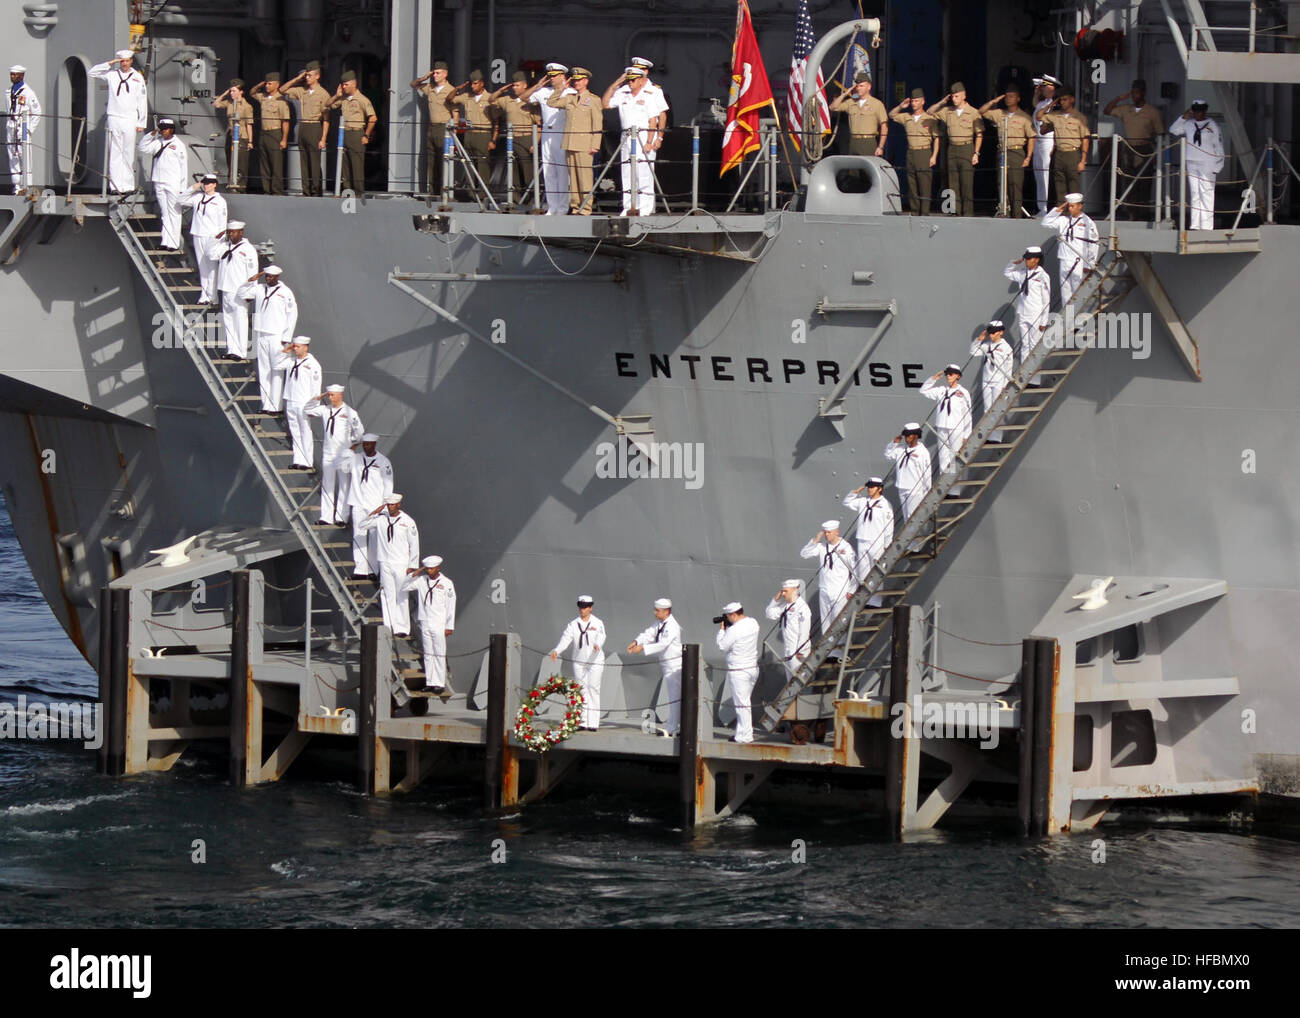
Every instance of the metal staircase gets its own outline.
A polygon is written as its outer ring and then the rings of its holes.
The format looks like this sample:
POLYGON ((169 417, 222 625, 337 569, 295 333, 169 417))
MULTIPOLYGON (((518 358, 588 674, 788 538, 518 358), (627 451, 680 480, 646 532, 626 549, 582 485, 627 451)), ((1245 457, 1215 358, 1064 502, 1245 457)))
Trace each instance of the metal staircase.
MULTIPOLYGON (((224 347, 216 309, 196 303, 200 290, 196 269, 190 266, 187 248, 175 253, 161 247, 161 219, 125 201, 109 208, 108 218, 121 243, 167 317, 173 341, 183 346, 276 506, 306 552, 333 606, 318 611, 340 614, 347 637, 359 638, 362 623, 382 620, 374 581, 353 578, 351 529, 318 524, 320 482, 316 471, 294 470, 290 465, 291 441, 282 415, 262 412, 255 361, 214 359, 213 352, 224 347)), ((407 666, 395 661, 391 682, 399 703, 406 703, 407 693, 400 673, 407 666)))
POLYGON ((952 536, 959 523, 973 511, 1002 467, 1010 460, 1088 348, 1071 342, 1095 317, 1125 295, 1135 285, 1121 254, 1107 249, 1067 305, 1073 309, 1073 335, 1065 335, 1059 346, 1042 340, 1016 370, 992 407, 986 407, 948 472, 939 475, 915 512, 896 530, 893 541, 834 620, 823 620, 821 633, 806 658, 765 710, 762 727, 769 732, 775 729, 799 695, 817 693, 843 696, 874 664, 869 656, 879 645, 895 606, 902 602, 952 536), (879 606, 868 605, 872 599, 879 599, 879 606), (999 441, 989 441, 995 432, 999 441))

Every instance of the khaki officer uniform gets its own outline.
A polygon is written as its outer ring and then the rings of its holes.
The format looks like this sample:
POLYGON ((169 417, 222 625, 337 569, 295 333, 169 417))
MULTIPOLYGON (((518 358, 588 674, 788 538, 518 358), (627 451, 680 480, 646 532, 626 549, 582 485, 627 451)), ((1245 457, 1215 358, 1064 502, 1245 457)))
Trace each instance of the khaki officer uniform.
POLYGON ((1082 191, 1081 174, 1078 168, 1084 145, 1091 133, 1087 118, 1076 109, 1067 112, 1061 111, 1044 113, 1041 117, 1042 122, 1050 124, 1055 141, 1053 156, 1053 178, 1058 196, 1082 191))
MULTIPOLYGON (((1111 114, 1121 121, 1126 143, 1120 150, 1120 166, 1126 177, 1137 177, 1127 202, 1137 205, 1136 213, 1139 218, 1151 219, 1153 214, 1151 203, 1151 181, 1155 171, 1153 166, 1142 168, 1154 151, 1156 137, 1165 133, 1165 125, 1157 108, 1148 102, 1139 109, 1129 100, 1115 107, 1111 114)), ((1121 195, 1127 187, 1128 181, 1119 184, 1121 195)))
MULTIPOLYGON (((299 102, 299 117, 297 139, 303 195, 320 196, 323 189, 322 156, 325 128, 332 95, 318 82, 313 86, 293 86, 284 91, 285 98, 299 102)), ((319 72, 320 64, 313 60, 306 65, 306 70, 319 72)))
MULTIPOLYGON (((486 188, 490 183, 490 153, 497 139, 496 110, 489 95, 485 88, 479 92, 457 92, 451 100, 451 104, 459 108, 461 120, 467 126, 463 137, 463 144, 477 173, 486 188)), ((484 82, 482 72, 474 69, 469 76, 471 90, 474 82, 484 82)), ((471 187, 477 188, 477 181, 471 181, 471 187)))
MULTIPOLYGON (((576 91, 561 95, 553 95, 546 101, 550 107, 566 110, 562 144, 569 170, 571 214, 591 215, 590 199, 584 200, 592 189, 594 181, 593 156, 600 147, 603 128, 603 109, 600 97, 587 90, 580 93, 576 91)), ((572 71, 571 80, 590 79, 590 71, 576 67, 572 71)))
MULTIPOLYGON (((541 117, 534 106, 508 92, 496 99, 495 104, 504 120, 512 129, 511 145, 513 149, 515 163, 514 180, 514 191, 509 198, 513 202, 518 202, 525 195, 532 183, 533 157, 533 127, 541 124, 541 117)), ((527 77, 521 72, 515 72, 512 80, 527 83, 527 77)))
MULTIPOLYGON (((446 80, 436 85, 430 78, 417 90, 425 96, 428 104, 429 122, 426 134, 426 151, 428 171, 428 192, 435 193, 441 192, 443 176, 443 157, 446 141, 446 130, 452 115, 448 103, 454 87, 446 80)), ((436 61, 432 70, 448 71, 448 66, 444 61, 436 61)))
MULTIPOLYGON (((233 183, 227 190, 244 191, 247 185, 251 151, 253 143, 253 107, 242 95, 237 104, 229 98, 220 98, 214 101, 214 108, 225 112, 227 121, 225 145, 228 167, 228 177, 233 183), (239 129, 239 147, 236 164, 232 165, 230 156, 234 130, 237 121, 239 129)), ((244 85, 243 79, 232 79, 230 87, 243 89, 244 85)))
MULTIPOLYGON (((252 96, 261 106, 261 126, 258 143, 262 188, 264 194, 284 195, 284 150, 287 146, 290 112, 288 104, 278 92, 276 94, 256 95, 252 96)), ((279 84, 280 76, 276 71, 265 75, 265 82, 279 84)))
MULTIPOLYGON (((973 159, 983 135, 983 119, 975 108, 967 102, 960 107, 947 106, 929 110, 945 128, 948 140, 947 163, 947 186, 954 191, 959 216, 974 216, 973 186, 974 182, 974 166, 973 159)), ((952 87, 951 92, 965 92, 963 84, 957 81, 952 87)))
MULTIPOLYGON (((933 169, 929 162, 935 152, 935 142, 937 138, 937 118, 923 110, 918 114, 908 110, 899 110, 891 115, 891 119, 903 127, 907 140, 907 175, 910 212, 915 215, 929 215, 931 211, 933 169)), ((912 98, 924 99, 924 94, 920 88, 912 91, 912 98)))
POLYGON ((1024 163, 1032 143, 1036 144, 1037 131, 1032 119, 1022 108, 1013 112, 1006 109, 984 111, 983 116, 999 134, 999 146, 1005 150, 1006 165, 1007 195, 1009 214, 1012 218, 1028 218, 1023 208, 1024 163))
MULTIPOLYGON (((363 138, 368 139, 373 128, 372 121, 378 119, 371 101, 358 91, 335 95, 330 104, 330 109, 340 109, 344 134, 344 151, 341 187, 351 189, 359 196, 364 195, 365 181, 365 170, 364 165, 365 145, 363 138)), ((345 71, 341 76, 340 89, 343 83, 356 81, 355 72, 345 71)))
MULTIPOLYGON (((835 100, 830 107, 831 111, 844 111, 848 116, 850 132, 849 153, 853 155, 873 156, 881 142, 880 135, 882 126, 887 130, 888 114, 882 102, 870 94, 860 100, 853 90, 849 90, 835 100)), ((860 72, 855 78, 855 82, 869 80, 860 72)))

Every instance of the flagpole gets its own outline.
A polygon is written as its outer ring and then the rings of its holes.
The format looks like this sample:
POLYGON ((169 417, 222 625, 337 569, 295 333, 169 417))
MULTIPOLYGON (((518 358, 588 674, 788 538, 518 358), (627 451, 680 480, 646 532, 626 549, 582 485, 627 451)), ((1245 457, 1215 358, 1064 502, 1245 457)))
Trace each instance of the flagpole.
POLYGON ((774 97, 769 100, 769 105, 776 119, 778 133, 782 144, 782 149, 786 159, 788 168, 790 172, 793 186, 797 190, 799 183, 796 177, 792 159, 788 150, 788 143, 786 139, 786 132, 781 129, 781 118, 778 110, 775 104, 774 97))

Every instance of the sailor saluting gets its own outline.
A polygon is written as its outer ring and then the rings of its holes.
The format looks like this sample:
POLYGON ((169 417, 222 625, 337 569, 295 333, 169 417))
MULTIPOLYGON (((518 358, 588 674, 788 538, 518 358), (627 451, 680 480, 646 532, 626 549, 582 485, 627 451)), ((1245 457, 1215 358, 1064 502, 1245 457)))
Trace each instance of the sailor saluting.
POLYGON ((218 193, 218 177, 212 173, 206 173, 192 187, 191 192, 181 199, 179 204, 192 208, 190 231, 200 283, 199 304, 209 304, 215 302, 215 287, 217 262, 210 249, 214 241, 228 229, 228 210, 225 198, 218 193))
POLYGON ((129 48, 118 51, 112 60, 94 65, 88 72, 90 77, 105 80, 107 87, 107 101, 106 112, 110 154, 108 175, 111 189, 121 195, 135 191, 135 135, 144 131, 147 125, 147 100, 144 78, 133 66, 133 52, 129 48))
POLYGON ((1026 248, 1022 258, 1010 262, 1004 270, 1004 276, 1018 285, 1019 291, 1015 301, 1016 316, 1021 338, 1019 353, 1022 361, 1026 359, 1039 341, 1047 325, 1051 299, 1050 278, 1041 266, 1042 248, 1035 245, 1026 248))
POLYGON ((928 451, 920 441, 922 430, 919 423, 910 421, 884 450, 884 455, 895 462, 895 484, 898 489, 903 520, 908 520, 929 491, 931 484, 931 459, 928 451))
POLYGON ((593 615, 594 598, 584 593, 577 598, 579 615, 567 624, 559 642, 549 655, 551 662, 557 661, 560 654, 572 647, 573 676, 581 688, 584 699, 583 716, 581 728, 594 731, 599 728, 601 682, 603 674, 604 654, 602 650, 606 636, 604 623, 593 615))
POLYGON ((363 522, 362 526, 376 533, 381 609, 384 622, 396 637, 407 638, 410 634, 409 596, 404 583, 411 571, 415 570, 419 559, 419 531, 414 519, 402 511, 403 495, 391 492, 387 497, 387 504, 376 508, 363 522))
POLYGON ((940 473, 945 473, 952 467, 956 455, 971 432, 972 424, 970 393, 960 383, 962 371, 960 365, 948 364, 942 372, 937 372, 923 383, 919 393, 938 402, 934 425, 939 441, 938 449, 940 473))
POLYGON ((346 502, 353 522, 353 577, 373 576, 378 572, 377 557, 377 539, 374 531, 362 526, 372 509, 386 504, 393 491, 393 468, 390 460, 376 449, 379 437, 376 433, 364 433, 361 437, 361 449, 353 454, 351 468, 348 474, 350 481, 346 502))
POLYGON ((819 558, 818 590, 821 628, 824 634, 842 610, 856 585, 856 556, 848 542, 841 539, 838 519, 824 521, 816 535, 805 544, 800 553, 802 558, 819 558))
POLYGON ((792 675, 807 655, 810 647, 811 621, 811 610, 800 593, 801 582, 797 579, 788 579, 764 611, 768 619, 779 622, 783 641, 783 663, 792 675))
POLYGON ((1068 303, 1087 272, 1095 266, 1099 252, 1099 234, 1095 224, 1083 211, 1083 194, 1076 192, 1066 194, 1063 202, 1044 217, 1042 223, 1044 227, 1057 230, 1060 240, 1058 255, 1058 266, 1061 308, 1068 303))
POLYGON ((455 629, 456 595, 454 585, 449 577, 441 574, 442 557, 433 554, 422 559, 419 570, 411 569, 402 586, 403 600, 413 591, 417 598, 417 615, 421 636, 421 645, 426 688, 438 693, 445 691, 447 679, 446 642, 455 629))

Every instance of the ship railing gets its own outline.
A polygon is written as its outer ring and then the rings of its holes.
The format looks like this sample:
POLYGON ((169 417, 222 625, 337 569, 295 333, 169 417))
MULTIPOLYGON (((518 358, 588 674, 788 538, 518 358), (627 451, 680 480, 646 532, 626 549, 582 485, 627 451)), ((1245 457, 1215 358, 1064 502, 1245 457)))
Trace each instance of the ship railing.
MULTIPOLYGON (((972 425, 980 421, 990 408, 983 405, 982 385, 974 381, 977 368, 981 372, 985 357, 968 353, 965 360, 952 360, 962 366, 963 383, 970 393, 972 425)), ((931 401, 933 405, 924 417, 911 416, 921 424, 923 442, 931 454, 932 476, 923 484, 928 491, 938 473, 938 434, 935 424, 940 407, 938 401, 931 401)), ((799 662, 787 663, 779 619, 764 634, 763 643, 771 653, 773 660, 782 664, 791 675, 797 667, 799 662)), ((820 567, 811 574, 801 578, 802 594, 811 608, 819 591, 820 567)), ((1006 332, 1010 334, 1014 303, 1013 299, 1005 302, 984 320, 1002 320, 1007 326, 1006 332)), ((865 510, 859 510, 840 530, 842 540, 856 540, 850 537, 862 524, 865 510)), ((897 487, 897 465, 893 464, 881 476, 886 490, 897 487)), ((891 500, 891 508, 895 508, 895 535, 908 521, 902 517, 901 500, 891 500)), ((829 630, 833 619, 820 619, 810 634, 810 646, 817 641, 812 634, 829 630)), ((1042 245, 1045 260, 1059 245, 1059 238, 1048 238, 1042 245)), ((1016 349, 1016 359, 1023 367, 1026 351, 1016 349)), ((865 572, 860 565, 857 577, 858 585, 866 579, 865 572)))
POLYGON ((1218 16, 1223 17, 1228 11, 1248 6, 1247 24, 1227 24, 1213 25, 1200 23, 1193 19, 1190 25, 1190 38, 1188 49, 1192 51, 1212 52, 1225 49, 1241 52, 1241 48, 1231 44, 1237 41, 1236 36, 1245 35, 1244 52, 1251 54, 1258 52, 1280 52, 1283 44, 1293 41, 1298 37, 1286 33, 1286 24, 1281 22, 1261 27, 1259 23, 1259 5, 1257 0, 1217 0, 1218 16), (1234 37, 1229 40, 1215 39, 1220 34, 1234 37), (1260 46, 1261 41, 1270 45, 1260 46))
POLYGON ((76 115, 61 115, 46 111, 40 113, 34 126, 29 111, 25 110, 20 114, 0 113, 0 123, 4 123, 4 131, 7 140, 9 129, 8 122, 16 119, 18 126, 18 139, 25 176, 36 182, 37 175, 34 157, 55 159, 55 172, 66 177, 65 196, 70 199, 74 188, 90 168, 82 161, 86 134, 86 117, 76 115), (49 128, 41 128, 47 124, 66 125, 67 135, 50 144, 42 144, 39 139, 48 134, 49 128))

